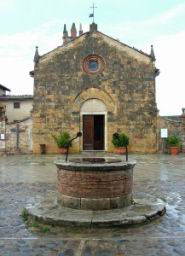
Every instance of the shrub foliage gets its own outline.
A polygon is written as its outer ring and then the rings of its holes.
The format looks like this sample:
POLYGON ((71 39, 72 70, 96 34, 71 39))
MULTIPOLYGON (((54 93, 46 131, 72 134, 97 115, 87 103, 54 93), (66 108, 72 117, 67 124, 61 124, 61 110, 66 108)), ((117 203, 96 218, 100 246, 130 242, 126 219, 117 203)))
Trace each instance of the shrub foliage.
POLYGON ((112 142, 115 147, 125 147, 129 145, 129 138, 126 134, 122 133, 118 134, 120 133, 114 133, 112 137, 112 142))

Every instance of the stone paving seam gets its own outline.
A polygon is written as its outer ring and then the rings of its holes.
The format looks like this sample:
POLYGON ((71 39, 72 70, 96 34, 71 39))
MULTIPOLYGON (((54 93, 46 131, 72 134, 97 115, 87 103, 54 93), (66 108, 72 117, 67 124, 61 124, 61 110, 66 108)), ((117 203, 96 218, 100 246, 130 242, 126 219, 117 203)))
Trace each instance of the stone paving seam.
POLYGON ((78 248, 75 254, 75 256, 81 256, 82 254, 83 248, 84 250, 86 240, 84 239, 85 240, 81 240, 78 248))
MULTIPOLYGON (((28 240, 29 241, 33 240, 47 241, 51 240, 56 241, 92 241, 102 241, 102 238, 75 238, 71 238, 57 237, 57 239, 53 237, 48 237, 48 236, 45 238, 12 238, 14 237, 10 238, 6 237, 4 238, 0 238, 0 241, 9 240, 28 240)), ((180 239, 184 239, 185 237, 185 236, 178 236, 178 238, 175 234, 174 236, 169 236, 161 237, 163 236, 149 237, 144 237, 146 236, 140 237, 141 236, 135 237, 136 236, 132 237, 134 238, 126 236, 121 238, 103 238, 104 241, 119 241, 126 240, 130 241, 141 240, 151 240, 155 239, 164 240, 169 239, 169 240, 173 239, 177 240, 180 239)))

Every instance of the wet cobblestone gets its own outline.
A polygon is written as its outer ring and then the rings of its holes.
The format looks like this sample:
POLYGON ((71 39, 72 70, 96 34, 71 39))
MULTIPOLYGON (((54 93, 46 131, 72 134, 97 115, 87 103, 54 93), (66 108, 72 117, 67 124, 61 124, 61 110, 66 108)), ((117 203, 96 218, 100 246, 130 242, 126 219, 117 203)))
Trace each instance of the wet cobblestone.
POLYGON ((177 156, 161 155, 131 155, 130 158, 138 162, 134 170, 134 191, 148 193, 166 201, 167 205, 167 213, 161 218, 149 224, 132 228, 92 229, 51 228, 49 232, 42 233, 33 229, 27 229, 24 222, 20 216, 23 208, 27 205, 35 203, 35 199, 47 197, 48 193, 51 193, 56 190, 56 169, 53 163, 56 159, 56 156, 13 156, 1 157, 0 172, 0 256, 57 256, 79 255, 92 256, 126 255, 131 256, 143 256, 147 255, 154 256, 158 255, 163 256, 168 256, 185 255, 185 155, 181 154, 177 156))

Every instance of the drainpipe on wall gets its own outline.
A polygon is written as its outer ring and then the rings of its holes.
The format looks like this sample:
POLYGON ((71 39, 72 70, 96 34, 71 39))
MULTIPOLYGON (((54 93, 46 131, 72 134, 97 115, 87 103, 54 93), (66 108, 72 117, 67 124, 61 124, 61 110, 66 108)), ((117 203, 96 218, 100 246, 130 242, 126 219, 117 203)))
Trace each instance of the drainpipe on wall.
POLYGON ((19 150, 19 125, 17 122, 16 127, 16 149, 18 153, 19 150))
POLYGON ((5 156, 6 154, 6 143, 7 139, 6 128, 6 119, 4 125, 5 125, 4 130, 4 134, 5 138, 3 139, 5 139, 4 150, 5 156))

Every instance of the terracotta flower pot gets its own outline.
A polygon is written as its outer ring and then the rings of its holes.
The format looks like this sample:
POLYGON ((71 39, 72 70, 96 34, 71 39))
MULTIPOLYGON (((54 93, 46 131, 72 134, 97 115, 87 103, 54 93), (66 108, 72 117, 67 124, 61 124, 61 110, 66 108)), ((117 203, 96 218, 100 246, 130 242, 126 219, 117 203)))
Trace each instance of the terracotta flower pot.
POLYGON ((116 147, 115 149, 115 153, 119 154, 123 154, 126 153, 126 147, 116 147))
POLYGON ((170 147, 170 153, 173 155, 177 155, 179 152, 179 147, 177 147, 173 146, 175 147, 170 147))
POLYGON ((59 148, 59 153, 62 154, 66 154, 67 150, 67 148, 59 148))

